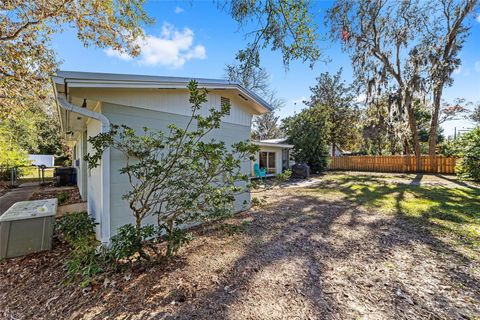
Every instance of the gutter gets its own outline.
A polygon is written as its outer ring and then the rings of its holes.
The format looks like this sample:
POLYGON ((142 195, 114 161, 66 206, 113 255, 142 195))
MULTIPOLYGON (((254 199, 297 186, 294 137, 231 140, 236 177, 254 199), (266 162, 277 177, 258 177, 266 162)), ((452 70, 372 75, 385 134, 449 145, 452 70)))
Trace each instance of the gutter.
POLYGON ((199 78, 173 77, 162 77, 165 79, 160 79, 153 76, 144 76, 117 74, 96 73, 96 75, 102 77, 94 77, 95 73, 85 73, 79 72, 59 71, 56 79, 62 79, 65 84, 69 82, 70 86, 77 87, 95 87, 102 88, 106 87, 123 88, 152 88, 185 89, 190 80, 196 80, 201 88, 205 88, 209 90, 222 89, 235 89, 251 100, 259 106, 264 108, 267 112, 273 110, 272 106, 254 92, 245 88, 239 83, 234 81, 199 78), (127 79, 131 76, 136 76, 136 79, 127 79))
MULTIPOLYGON (((111 234, 110 229, 110 148, 108 148, 103 151, 101 162, 101 194, 100 231, 101 237, 100 241, 107 244, 109 243, 111 234)), ((59 96, 54 82, 54 94, 57 106, 57 112, 61 109, 79 114, 97 120, 101 122, 101 133, 107 133, 110 129, 110 121, 105 115, 85 108, 82 108, 68 102, 65 97, 59 96)), ((62 121, 59 119, 63 130, 64 130, 62 121)), ((61 118, 60 111, 58 116, 61 118)), ((86 201, 90 202, 89 197, 86 201)))

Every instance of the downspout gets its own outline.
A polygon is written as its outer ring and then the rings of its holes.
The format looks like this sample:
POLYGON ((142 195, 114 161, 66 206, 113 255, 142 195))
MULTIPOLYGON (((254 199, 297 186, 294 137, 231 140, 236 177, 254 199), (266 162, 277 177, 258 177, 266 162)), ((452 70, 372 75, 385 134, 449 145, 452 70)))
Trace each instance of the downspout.
MULTIPOLYGON (((102 210, 100 214, 100 223, 101 243, 109 243, 110 239, 110 161, 110 148, 108 148, 103 151, 101 162, 101 206, 102 210)), ((72 112, 97 120, 101 122, 101 133, 107 133, 110 129, 110 121, 105 115, 85 108, 82 108, 68 102, 66 98, 57 94, 55 83, 53 83, 54 87, 54 93, 57 103, 57 107, 72 112)))

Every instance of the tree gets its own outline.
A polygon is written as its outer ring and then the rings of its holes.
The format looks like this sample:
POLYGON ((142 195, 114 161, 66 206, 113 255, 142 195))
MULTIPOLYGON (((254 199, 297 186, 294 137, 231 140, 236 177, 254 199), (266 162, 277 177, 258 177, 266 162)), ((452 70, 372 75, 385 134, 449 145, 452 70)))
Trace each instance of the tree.
POLYGON ((1 117, 6 118, 8 114, 21 107, 28 107, 33 102, 44 99, 49 93, 49 76, 54 74, 58 65, 58 61, 55 53, 51 46, 52 35, 66 27, 74 28, 80 41, 86 46, 109 47, 133 55, 139 54, 139 47, 136 40, 144 34, 140 24, 152 22, 143 9, 143 0, 54 0, 48 1, 26 0, 8 0, 0 4, 0 75, 0 101, 1 117))
POLYGON ((276 111, 285 106, 285 102, 283 99, 276 97, 276 93, 274 91, 270 91, 270 92, 267 96, 267 100, 272 108, 273 110, 258 116, 254 116, 252 123, 252 138, 258 140, 272 139, 281 138, 283 135, 279 125, 279 121, 280 117, 276 115, 276 111))
POLYGON ((477 125, 480 125, 480 104, 478 104, 474 109, 471 115, 470 114, 470 119, 475 122, 476 122, 477 125))
POLYGON ((416 2, 376 1, 351 1, 338 1, 328 10, 327 19, 330 26, 330 35, 333 40, 343 39, 343 49, 350 53, 355 75, 358 81, 364 84, 369 96, 373 95, 381 95, 382 89, 394 89, 395 93, 392 102, 403 108, 408 116, 409 127, 412 136, 414 151, 417 158, 417 170, 421 171, 421 154, 419 136, 414 114, 413 102, 416 95, 422 92, 424 87, 424 79, 421 74, 425 71, 425 53, 418 44, 417 37, 423 26, 428 20, 425 7, 416 2))
POLYGON ((477 127, 472 130, 463 134, 459 138, 450 141, 445 145, 442 146, 442 153, 447 156, 454 156, 462 158, 457 167, 457 174, 465 178, 480 181, 480 127, 477 127))
POLYGON ((320 75, 317 79, 317 84, 310 88, 311 92, 311 96, 306 105, 312 107, 316 105, 322 105, 327 112, 330 124, 328 134, 328 141, 331 146, 332 157, 334 156, 337 148, 345 149, 349 149, 356 146, 360 138, 359 124, 360 116, 359 111, 354 102, 356 95, 353 86, 348 84, 341 79, 342 73, 342 68, 336 74, 332 75, 327 72, 320 75))
POLYGON ((327 166, 328 152, 328 148, 329 114, 327 108, 321 105, 316 105, 305 109, 298 114, 284 119, 282 128, 286 133, 288 137, 288 142, 294 145, 292 151, 292 155, 296 163, 307 163, 313 172, 317 173, 322 171, 327 166))
POLYGON ((110 146, 117 149, 126 157, 126 164, 119 172, 128 176, 131 190, 122 196, 128 202, 134 216, 138 239, 142 239, 142 221, 147 216, 156 215, 158 232, 166 234, 168 244, 167 255, 173 254, 177 246, 180 226, 185 223, 222 216, 232 211, 235 194, 246 191, 248 176, 241 171, 242 163, 251 159, 258 148, 243 141, 227 147, 223 141, 207 140, 206 136, 221 125, 221 120, 230 111, 230 105, 223 105, 219 111, 211 107, 209 116, 202 116, 199 112, 207 101, 207 91, 198 89, 196 81, 191 81, 188 86, 192 113, 191 119, 184 129, 171 124, 168 132, 154 131, 146 128, 140 133, 126 126, 113 126, 110 132, 91 137, 89 141, 93 147, 94 153, 85 156, 91 168, 97 166, 103 151, 110 146))
POLYGON ((443 91, 444 87, 453 83, 452 74, 454 70, 460 66, 461 61, 458 55, 469 33, 469 29, 465 24, 467 18, 474 10, 477 6, 478 0, 464 0, 460 1, 448 0, 440 0, 437 6, 433 6, 429 13, 430 19, 423 29, 422 45, 428 53, 429 67, 429 80, 432 86, 433 102, 433 108, 430 127, 429 138, 429 154, 431 158, 432 167, 436 169, 436 151, 437 139, 440 121, 441 105, 443 91))
POLYGON ((226 10, 239 25, 243 27, 249 27, 250 23, 255 26, 253 31, 247 32, 247 36, 250 40, 245 49, 238 51, 237 58, 239 61, 248 65, 259 66, 260 62, 260 50, 269 47, 274 51, 279 51, 282 55, 284 64, 287 68, 289 63, 292 60, 300 59, 313 65, 320 57, 320 50, 317 43, 320 37, 317 31, 317 27, 313 13, 311 2, 306 0, 281 0, 277 1, 271 0, 261 1, 239 0, 225 1, 227 0, 218 0, 224 10, 226 10))
POLYGON ((271 90, 269 84, 269 74, 261 67, 257 67, 247 63, 241 63, 236 65, 232 64, 225 67, 225 76, 228 80, 237 82, 246 88, 261 96, 269 102, 273 109, 272 111, 258 116, 254 116, 252 124, 252 138, 256 140, 271 139, 279 138, 283 135, 278 125, 279 121, 279 116, 275 115, 275 111, 283 107, 285 103, 283 99, 278 98, 275 91, 271 90))
POLYGON ((406 123, 404 120, 404 115, 391 104, 388 94, 385 94, 371 101, 362 112, 362 134, 363 138, 362 151, 368 154, 379 155, 390 154, 409 153, 408 141, 409 135, 406 134, 406 123))
POLYGON ((58 120, 55 114, 50 79, 60 65, 51 44, 52 35, 66 28, 73 28, 81 42, 86 46, 109 47, 133 55, 139 53, 138 38, 144 34, 140 24, 152 22, 142 8, 144 0, 53 0, 49 1, 25 0, 9 0, 0 2, 0 125, 3 131, 12 137, 0 143, 1 144, 8 140, 9 145, 2 145, 0 148, 12 148, 24 154, 28 152, 62 153, 58 128, 58 120))

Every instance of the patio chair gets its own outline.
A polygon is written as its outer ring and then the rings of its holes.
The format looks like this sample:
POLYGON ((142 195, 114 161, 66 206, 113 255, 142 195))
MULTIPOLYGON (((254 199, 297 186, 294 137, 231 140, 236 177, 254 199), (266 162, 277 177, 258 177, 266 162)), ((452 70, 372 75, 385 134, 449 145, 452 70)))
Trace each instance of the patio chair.
POLYGON ((259 178, 265 178, 266 176, 266 169, 261 169, 258 163, 255 163, 254 166, 254 172, 256 177, 259 178))

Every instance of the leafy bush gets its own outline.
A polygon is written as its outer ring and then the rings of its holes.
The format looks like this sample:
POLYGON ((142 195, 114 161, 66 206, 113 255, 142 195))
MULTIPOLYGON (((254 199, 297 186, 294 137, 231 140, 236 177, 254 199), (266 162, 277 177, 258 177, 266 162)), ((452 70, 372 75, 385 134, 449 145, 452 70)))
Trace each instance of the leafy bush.
POLYGON ((283 129, 288 137, 288 142, 294 145, 292 151, 292 155, 296 163, 307 163, 310 167, 312 172, 317 173, 323 171, 327 165, 328 153, 328 134, 330 129, 327 108, 321 105, 317 105, 303 110, 299 113, 283 120, 283 129))
POLYGON ((184 232, 186 231, 178 228, 176 228, 166 236, 167 244, 168 242, 166 256, 168 257, 173 255, 178 252, 178 251, 182 246, 187 244, 193 240, 193 235, 190 233, 184 232))
POLYGON ((480 181, 480 127, 478 127, 473 130, 462 135, 459 139, 459 150, 458 155, 463 158, 459 164, 458 171, 459 175, 466 178, 478 181, 480 181))
POLYGON ((281 173, 276 175, 275 178, 275 180, 278 182, 276 183, 281 183, 285 182, 289 180, 292 174, 292 170, 291 169, 287 169, 281 173))
POLYGON ((101 260, 97 251, 99 243, 96 239, 94 230, 95 224, 94 220, 85 212, 67 214, 60 218, 56 226, 59 233, 72 248, 69 258, 66 263, 67 274, 70 279, 81 278, 81 286, 86 286, 90 284, 92 277, 102 272, 101 260))
POLYGON ((71 195, 67 192, 62 192, 58 194, 57 195, 56 197, 58 201, 58 204, 62 204, 68 201, 68 200, 70 196, 71 195))
POLYGON ((142 255, 142 248, 145 232, 149 235, 152 229, 144 230, 142 224, 146 217, 155 215, 157 219, 157 233, 168 242, 167 255, 177 252, 179 246, 187 242, 188 238, 175 227, 188 223, 195 223, 205 220, 218 219, 233 211, 235 195, 246 191, 249 178, 242 170, 242 162, 252 159, 258 147, 243 140, 228 147, 223 141, 208 138, 213 131, 221 127, 223 117, 230 112, 230 104, 222 104, 221 109, 210 107, 208 115, 202 115, 201 111, 207 101, 207 91, 198 87, 198 82, 192 81, 187 85, 190 93, 191 113, 190 120, 183 129, 172 123, 167 130, 152 130, 148 128, 139 131, 125 126, 112 125, 111 130, 88 139, 94 149, 85 158, 91 168, 98 166, 104 150, 112 146, 124 156, 125 166, 118 171, 128 177, 130 188, 121 198, 127 201, 135 220, 135 227, 129 226, 122 229, 114 240, 116 259, 129 256, 133 252, 142 255))
POLYGON ((449 156, 455 156, 463 158, 457 165, 457 173, 462 177, 473 180, 480 181, 480 127, 476 127, 476 128, 464 134, 455 140, 443 144, 440 149, 442 154, 449 156))
POLYGON ((106 260, 118 263, 122 260, 132 261, 137 255, 141 258, 148 259, 148 257, 144 251, 144 242, 155 235, 156 231, 153 225, 149 225, 141 227, 138 229, 133 224, 128 224, 119 228, 117 234, 111 238, 111 242, 109 247, 105 249, 106 260))
POLYGON ((93 218, 89 217, 86 212, 78 212, 76 213, 71 213, 61 217, 56 224, 56 228, 64 238, 69 244, 73 244, 87 238, 95 240, 94 228, 96 224, 93 218))

